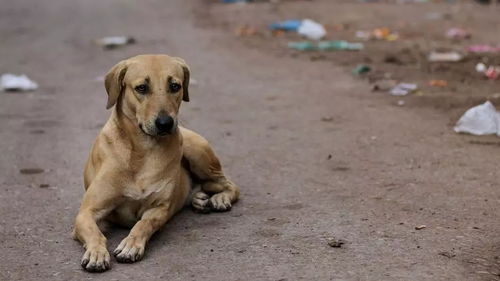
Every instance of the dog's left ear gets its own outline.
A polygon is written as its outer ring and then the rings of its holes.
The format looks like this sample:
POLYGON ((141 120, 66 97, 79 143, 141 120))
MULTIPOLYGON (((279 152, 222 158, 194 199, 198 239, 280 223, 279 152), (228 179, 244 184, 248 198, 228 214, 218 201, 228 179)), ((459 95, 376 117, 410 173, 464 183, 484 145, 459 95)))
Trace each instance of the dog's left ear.
POLYGON ((120 95, 123 90, 123 80, 127 70, 128 64, 128 60, 123 60, 111 68, 105 77, 105 86, 108 96, 107 104, 106 109, 113 107, 116 103, 120 95))
POLYGON ((184 60, 180 58, 176 57, 174 59, 180 64, 183 69, 183 81, 182 85, 183 91, 183 101, 189 102, 189 89, 188 91, 190 80, 190 72, 189 68, 184 60))

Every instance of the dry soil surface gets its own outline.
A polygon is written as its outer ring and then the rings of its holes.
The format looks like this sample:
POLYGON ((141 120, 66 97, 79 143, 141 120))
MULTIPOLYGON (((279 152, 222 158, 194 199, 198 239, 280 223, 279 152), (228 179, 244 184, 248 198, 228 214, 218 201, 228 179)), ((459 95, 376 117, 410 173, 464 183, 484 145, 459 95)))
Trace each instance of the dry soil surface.
MULTIPOLYGON (((354 78, 339 65, 329 60, 310 61, 271 51, 272 47, 250 45, 218 25, 226 6, 202 0, 82 1, 49 0, 45 1, 3 0, 0 12, 0 72, 26 73, 42 86, 33 93, 1 93, 0 98, 0 140, 2 151, 0 162, 0 249, 2 254, 0 280, 402 280, 498 280, 500 244, 498 157, 499 141, 494 137, 471 137, 453 133, 449 112, 428 107, 397 106, 389 96, 370 93, 370 85, 354 78), (227 172, 242 189, 242 198, 229 213, 202 215, 186 210, 177 215, 150 243, 145 258, 136 264, 113 263, 113 268, 104 274, 89 274, 79 267, 83 248, 69 236, 82 193, 82 169, 90 146, 109 114, 105 109, 105 92, 100 77, 119 60, 139 53, 165 53, 185 57, 197 82, 191 89, 191 102, 183 105, 183 124, 205 135, 217 150, 227 172), (133 35, 138 44, 110 51, 101 50, 90 41, 103 35, 133 35), (329 247, 328 242, 333 238, 347 241, 341 248, 329 247), (41 174, 21 174, 20 169, 44 169, 41 174)), ((107 234, 111 251, 126 234, 127 230, 113 228, 107 234)))

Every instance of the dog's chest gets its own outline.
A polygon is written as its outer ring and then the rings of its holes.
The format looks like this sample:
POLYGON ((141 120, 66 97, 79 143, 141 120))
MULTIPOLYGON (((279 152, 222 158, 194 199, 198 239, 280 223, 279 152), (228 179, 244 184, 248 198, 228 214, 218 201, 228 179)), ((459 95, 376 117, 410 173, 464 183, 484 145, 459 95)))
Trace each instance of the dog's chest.
POLYGON ((146 162, 146 163, 131 173, 131 180, 127 182, 123 195, 129 199, 136 200, 146 200, 150 197, 154 197, 167 195, 172 192, 176 185, 178 180, 179 167, 175 167, 174 165, 161 165, 161 163, 155 162, 146 162))
POLYGON ((124 196, 129 199, 134 200, 140 201, 147 200, 153 197, 161 196, 172 191, 175 186, 175 181, 172 179, 168 180, 166 179, 162 179, 157 181, 150 181, 148 180, 135 182, 128 185, 125 189, 123 193, 124 196))

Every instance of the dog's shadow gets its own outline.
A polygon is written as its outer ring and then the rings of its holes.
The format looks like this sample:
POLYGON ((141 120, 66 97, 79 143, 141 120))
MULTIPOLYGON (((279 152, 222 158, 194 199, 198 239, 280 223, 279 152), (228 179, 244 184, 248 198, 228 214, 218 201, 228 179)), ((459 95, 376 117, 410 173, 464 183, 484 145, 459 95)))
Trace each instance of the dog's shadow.
MULTIPOLYGON (((216 215, 218 213, 203 214, 195 212, 189 207, 185 207, 165 224, 161 229, 154 234, 148 242, 146 248, 146 255, 153 256, 159 252, 164 252, 169 248, 168 244, 186 244, 201 241, 203 237, 203 232, 208 232, 212 229, 218 228, 222 224, 220 216, 216 215)), ((118 245, 129 233, 131 229, 126 227, 109 222, 105 222, 100 226, 104 234, 108 240, 108 246, 111 252, 115 249, 118 245)))

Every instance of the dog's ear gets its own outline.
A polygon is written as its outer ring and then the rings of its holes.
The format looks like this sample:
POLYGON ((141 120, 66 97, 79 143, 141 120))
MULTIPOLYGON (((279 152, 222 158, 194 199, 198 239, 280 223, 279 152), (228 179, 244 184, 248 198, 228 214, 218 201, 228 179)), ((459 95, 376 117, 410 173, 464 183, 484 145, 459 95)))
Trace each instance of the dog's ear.
POLYGON ((124 87, 123 80, 126 73, 128 64, 127 60, 123 60, 111 68, 107 74, 105 78, 105 86, 108 96, 107 104, 106 109, 113 107, 116 103, 124 87))
POLYGON ((175 57, 174 59, 180 64, 183 69, 183 81, 182 85, 183 91, 183 101, 189 102, 189 90, 190 76, 190 72, 189 68, 186 63, 182 58, 175 57))

